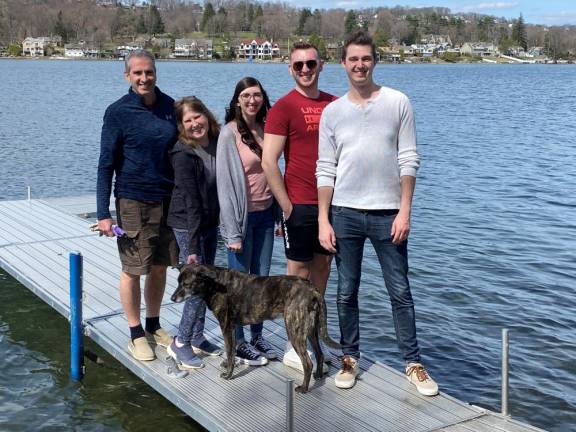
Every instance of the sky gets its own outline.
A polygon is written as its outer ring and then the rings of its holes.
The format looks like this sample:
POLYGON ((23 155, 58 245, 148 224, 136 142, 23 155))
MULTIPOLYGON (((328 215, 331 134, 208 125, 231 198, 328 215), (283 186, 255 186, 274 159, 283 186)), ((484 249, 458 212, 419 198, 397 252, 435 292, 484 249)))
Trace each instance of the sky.
POLYGON ((397 5, 413 7, 425 7, 436 6, 449 8, 453 14, 458 13, 477 13, 496 16, 496 17, 517 18, 522 12, 525 22, 534 24, 555 25, 576 24, 576 0, 392 0, 317 0, 290 0, 286 2, 296 7, 303 7, 323 9, 339 8, 350 9, 360 9, 370 7, 393 7, 397 5))

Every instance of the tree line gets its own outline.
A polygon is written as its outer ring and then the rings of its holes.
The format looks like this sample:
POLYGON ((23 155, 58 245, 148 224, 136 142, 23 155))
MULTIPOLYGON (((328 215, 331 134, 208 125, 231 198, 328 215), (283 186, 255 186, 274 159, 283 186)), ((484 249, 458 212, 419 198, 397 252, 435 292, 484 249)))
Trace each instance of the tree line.
POLYGON ((417 8, 403 7, 377 7, 354 10, 297 8, 285 3, 244 0, 207 0, 203 5, 189 0, 150 0, 145 6, 134 0, 117 1, 91 0, 0 0, 0 43, 5 45, 18 42, 29 36, 60 35, 64 41, 84 40, 100 45, 142 36, 162 35, 173 38, 187 37, 198 31, 209 37, 232 41, 248 34, 277 41, 300 38, 311 39, 322 47, 327 43, 340 41, 350 32, 360 27, 372 32, 379 46, 418 43, 426 34, 448 35, 454 45, 475 41, 493 43, 503 49, 513 46, 541 46, 553 57, 573 56, 576 51, 576 26, 545 26, 526 23, 522 16, 512 20, 479 14, 452 14, 448 8, 438 7, 417 8))

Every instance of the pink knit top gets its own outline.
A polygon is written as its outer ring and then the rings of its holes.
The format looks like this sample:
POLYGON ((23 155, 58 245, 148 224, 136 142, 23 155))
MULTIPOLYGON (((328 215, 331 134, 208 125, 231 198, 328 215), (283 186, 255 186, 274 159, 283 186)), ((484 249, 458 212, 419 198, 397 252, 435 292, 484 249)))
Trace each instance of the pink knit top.
MULTIPOLYGON (((273 200, 273 196, 268 184, 261 165, 261 161, 256 154, 252 152, 248 146, 242 142, 240 133, 234 127, 234 132, 236 139, 236 144, 243 167, 246 181, 247 196, 248 204, 248 212, 261 211, 269 208, 273 200)), ((262 138, 256 136, 257 143, 262 147, 262 138)))

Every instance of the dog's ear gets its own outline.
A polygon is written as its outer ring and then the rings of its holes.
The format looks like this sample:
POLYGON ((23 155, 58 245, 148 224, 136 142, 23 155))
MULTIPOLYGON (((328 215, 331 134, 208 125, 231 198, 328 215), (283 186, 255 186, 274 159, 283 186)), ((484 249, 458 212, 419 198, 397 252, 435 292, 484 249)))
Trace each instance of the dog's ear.
POLYGON ((219 280, 220 273, 221 269, 211 265, 198 265, 194 267, 196 267, 197 275, 201 277, 204 281, 210 284, 212 290, 220 292, 226 292, 227 290, 226 286, 222 284, 219 280))
POLYGON ((197 265, 196 267, 197 273, 207 278, 212 280, 216 280, 218 276, 217 270, 214 266, 206 265, 197 265))
POLYGON ((178 282, 180 283, 185 275, 187 269, 191 266, 184 264, 181 263, 174 267, 177 268, 179 271, 178 282))

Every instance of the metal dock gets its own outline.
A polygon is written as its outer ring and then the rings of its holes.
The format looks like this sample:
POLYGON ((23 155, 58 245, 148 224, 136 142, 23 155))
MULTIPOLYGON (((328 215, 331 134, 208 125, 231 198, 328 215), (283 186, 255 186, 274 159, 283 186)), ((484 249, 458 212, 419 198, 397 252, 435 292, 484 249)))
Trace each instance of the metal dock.
MULTIPOLYGON (((46 200, 0 201, 0 266, 64 316, 69 318, 69 252, 78 251, 84 256, 83 286, 84 290, 83 313, 86 334, 134 373, 204 427, 212 431, 254 431, 271 432, 287 430, 286 412, 287 380, 301 381, 302 375, 278 362, 256 368, 237 366, 233 380, 226 381, 219 378, 220 357, 203 359, 207 366, 180 379, 168 376, 165 350, 157 347, 157 359, 151 362, 140 362, 133 359, 126 349, 129 337, 127 324, 119 301, 118 284, 120 265, 115 240, 99 236, 89 231, 86 217, 94 211, 94 196, 46 200)), ((457 400, 445 394, 430 398, 419 395, 402 374, 380 363, 363 358, 358 382, 352 390, 337 389, 332 378, 341 364, 334 358, 327 378, 319 382, 311 381, 311 392, 294 397, 293 429, 297 431, 375 431, 516 432, 541 430, 501 415, 457 400)), ((176 287, 177 270, 170 269, 161 315, 162 326, 172 333, 176 333, 183 305, 170 303, 169 296, 176 287)), ((282 322, 266 322, 264 335, 279 351, 284 349, 286 338, 282 322)), ((217 322, 209 312, 205 323, 208 337, 222 344, 222 338, 217 322)))

